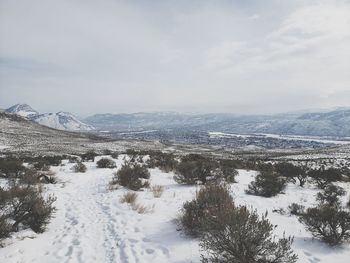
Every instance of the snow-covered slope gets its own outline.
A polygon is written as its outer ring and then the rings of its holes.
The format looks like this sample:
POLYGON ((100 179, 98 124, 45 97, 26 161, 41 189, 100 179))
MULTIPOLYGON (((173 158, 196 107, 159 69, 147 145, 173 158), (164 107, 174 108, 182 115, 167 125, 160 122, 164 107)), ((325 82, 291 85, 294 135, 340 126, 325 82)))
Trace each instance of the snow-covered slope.
MULTIPOLYGON (((175 263, 200 262, 200 249, 198 245, 198 239, 192 239, 185 236, 178 230, 174 220, 178 215, 183 203, 195 197, 198 187, 178 185, 173 178, 174 173, 164 173, 157 169, 150 169, 151 176, 150 181, 151 185, 162 185, 165 189, 163 195, 159 198, 155 198, 150 190, 137 192, 138 196, 137 202, 150 209, 150 213, 140 214, 119 201, 128 190, 121 188, 108 192, 108 184, 114 173, 124 163, 127 156, 121 155, 115 161, 118 168, 112 169, 96 169, 96 163, 101 157, 96 158, 95 162, 84 162, 88 169, 87 173, 72 173, 71 168, 74 164, 64 161, 65 166, 51 168, 57 175, 59 183, 47 186, 49 194, 54 194, 57 198, 55 205, 57 209, 55 216, 48 226, 48 230, 42 234, 36 234, 30 231, 22 231, 11 239, 6 240, 6 246, 0 249, 0 261, 9 263, 26 262, 68 262, 77 263, 81 262, 160 263, 168 262, 175 263)), ((273 210, 282 208, 286 210, 289 205, 294 202, 309 207, 314 205, 318 190, 308 183, 303 188, 290 183, 283 194, 270 198, 248 195, 244 192, 249 183, 254 179, 257 173, 253 171, 239 170, 236 182, 230 186, 236 204, 256 208, 260 215, 268 211, 268 219, 277 227, 274 233, 281 238, 284 234, 294 236, 294 242, 292 248, 299 258, 297 263, 348 263, 350 256, 350 245, 346 244, 337 248, 332 248, 313 238, 295 216, 286 214, 274 213, 273 210)), ((348 190, 349 183, 343 183, 339 185, 348 190)), ((347 195, 344 201, 349 199, 347 195)))
POLYGON ((30 106, 27 104, 16 104, 5 110, 5 112, 10 113, 16 114, 22 116, 22 117, 26 117, 30 118, 34 116, 40 114, 30 106))
POLYGON ((42 125, 61 130, 74 131, 90 131, 94 129, 91 125, 87 125, 76 118, 73 114, 66 112, 48 113, 40 114, 30 106, 27 104, 16 104, 5 110, 5 112, 15 114, 20 116, 25 117, 38 123, 42 125))
POLYGON ((42 125, 61 130, 78 131, 90 131, 94 129, 93 127, 84 123, 79 120, 73 115, 71 113, 65 112, 59 112, 55 113, 47 113, 38 115, 33 117, 32 120, 42 125))

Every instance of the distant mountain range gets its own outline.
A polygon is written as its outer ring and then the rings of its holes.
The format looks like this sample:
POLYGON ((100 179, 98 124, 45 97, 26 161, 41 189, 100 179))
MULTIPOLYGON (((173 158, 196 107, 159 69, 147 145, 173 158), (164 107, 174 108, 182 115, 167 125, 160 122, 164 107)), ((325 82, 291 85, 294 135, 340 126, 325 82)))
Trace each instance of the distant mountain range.
POLYGON ((343 137, 350 137, 350 109, 338 109, 328 112, 302 113, 291 113, 271 115, 250 115, 246 116, 230 114, 183 114, 171 112, 146 113, 124 114, 99 114, 83 119, 84 122, 93 126, 98 130, 117 131, 134 131, 174 129, 208 131, 215 131, 246 134, 257 133, 268 133, 286 135, 330 136, 343 137))
POLYGON ((350 137, 350 108, 341 108, 329 111, 307 112, 300 112, 270 115, 238 115, 221 113, 203 114, 188 114, 173 112, 138 113, 128 114, 97 114, 80 120, 72 114, 67 112, 47 113, 41 114, 26 104, 17 104, 5 110, 5 112, 21 115, 40 124, 51 127, 56 129, 74 131, 99 131, 118 132, 143 131, 152 130, 201 131, 208 132, 212 131, 245 134, 268 133, 282 135, 333 136, 334 137, 350 137))
POLYGON ((27 104, 17 104, 5 110, 5 112, 15 114, 36 122, 42 125, 61 130, 74 131, 90 131, 94 129, 92 126, 86 124, 79 120, 72 114, 67 112, 48 113, 38 114, 40 113, 27 104))

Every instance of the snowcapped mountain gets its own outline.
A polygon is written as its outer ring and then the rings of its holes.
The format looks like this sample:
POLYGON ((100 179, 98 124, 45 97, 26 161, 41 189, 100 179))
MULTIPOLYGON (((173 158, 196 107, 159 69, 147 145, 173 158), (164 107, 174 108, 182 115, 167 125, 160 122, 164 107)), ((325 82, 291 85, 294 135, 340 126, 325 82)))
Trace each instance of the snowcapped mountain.
POLYGON ((42 125, 61 130, 78 131, 90 131, 94 129, 93 127, 84 123, 79 120, 73 115, 71 113, 65 112, 59 112, 55 113, 48 113, 37 115, 32 118, 32 120, 42 125))
POLYGON ((27 104, 16 104, 5 110, 5 112, 10 113, 16 114, 21 116, 24 117, 30 118, 34 116, 39 114, 39 113, 27 104))
POLYGON ((35 110, 27 104, 17 104, 5 110, 5 112, 15 114, 36 122, 42 125, 50 127, 55 129, 71 131, 90 131, 95 128, 82 122, 76 117, 72 114, 67 112, 47 113, 41 114, 35 110))

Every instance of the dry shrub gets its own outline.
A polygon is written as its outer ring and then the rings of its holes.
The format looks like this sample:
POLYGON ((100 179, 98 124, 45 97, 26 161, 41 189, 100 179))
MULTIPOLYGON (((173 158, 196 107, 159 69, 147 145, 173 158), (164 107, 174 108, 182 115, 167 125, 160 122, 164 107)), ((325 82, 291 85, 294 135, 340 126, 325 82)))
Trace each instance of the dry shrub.
POLYGON ((87 171, 87 167, 81 162, 77 162, 72 168, 72 170, 76 173, 85 173, 87 171))
POLYGON ((185 202, 182 210, 180 215, 178 219, 180 225, 186 234, 195 237, 202 235, 206 231, 207 227, 207 219, 212 216, 216 216, 220 210, 227 211, 232 210, 234 207, 232 196, 230 195, 228 186, 224 185, 212 184, 207 184, 198 191, 195 198, 191 201, 185 202))
POLYGON ((164 187, 160 185, 155 185, 151 187, 151 191, 152 191, 154 197, 156 198, 160 198, 162 195, 164 191, 164 187))
POLYGON ((44 231, 46 226, 49 222, 55 210, 56 209, 52 206, 56 199, 52 195, 45 199, 42 194, 40 187, 26 186, 27 187, 21 186, 16 185, 7 190, 0 190, 0 207, 2 211, 5 211, 3 215, 4 216, 11 220, 11 231, 17 231, 20 225, 24 227, 31 228, 35 232, 39 233, 44 231))
POLYGON ((294 238, 286 237, 277 240, 272 231, 277 227, 270 223, 267 217, 267 213, 260 218, 256 211, 249 211, 246 207, 242 206, 229 210, 221 210, 216 214, 209 217, 207 221, 207 229, 201 237, 200 246, 205 253, 202 254, 202 262, 238 263, 251 263, 255 262, 268 263, 293 263, 297 261, 297 257, 290 248, 294 238))
POLYGON ((120 185, 128 188, 135 191, 139 190, 143 188, 149 187, 149 183, 148 181, 144 181, 141 179, 148 179, 150 178, 150 174, 146 167, 138 164, 130 163, 125 163, 117 173, 115 173, 113 178, 109 185, 113 185, 118 184, 120 185))
POLYGON ((312 208, 308 208, 305 213, 302 214, 299 219, 301 223, 305 225, 307 230, 310 231, 313 236, 320 239, 331 246, 336 246, 350 240, 350 213, 337 206, 333 206, 329 204, 320 204, 317 206, 312 208))
POLYGON ((120 203, 124 203, 133 204, 135 203, 138 196, 137 197, 137 193, 132 192, 128 192, 126 193, 122 196, 122 197, 120 201, 122 202, 120 203))
POLYGON ((275 196, 280 193, 285 189, 286 185, 286 179, 273 172, 266 171, 262 171, 256 176, 255 181, 254 181, 249 184, 246 193, 249 194, 266 197, 270 197, 275 196))
POLYGON ((151 213, 153 211, 153 207, 151 207, 139 204, 140 203, 133 203, 131 206, 132 210, 136 211, 140 214, 151 213))
POLYGON ((98 168, 114 168, 116 167, 116 163, 111 159, 107 158, 102 158, 96 163, 98 168))

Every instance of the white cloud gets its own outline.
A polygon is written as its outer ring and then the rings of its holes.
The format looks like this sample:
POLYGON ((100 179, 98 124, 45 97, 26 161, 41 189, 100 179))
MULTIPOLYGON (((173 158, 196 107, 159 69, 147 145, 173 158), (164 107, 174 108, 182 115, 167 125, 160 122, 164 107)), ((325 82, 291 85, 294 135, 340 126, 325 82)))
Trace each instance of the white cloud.
POLYGON ((350 103, 349 93, 350 45, 350 3, 346 1, 246 1, 129 1, 68 1, 20 0, 16 1, 0 0, 0 104, 4 107, 19 101, 26 101, 35 107, 47 110, 64 109, 83 114, 107 111, 174 110, 251 112, 266 112, 341 105, 350 103))

